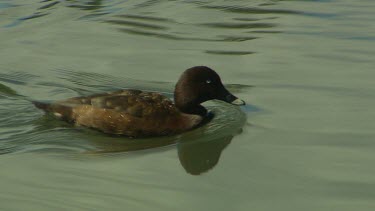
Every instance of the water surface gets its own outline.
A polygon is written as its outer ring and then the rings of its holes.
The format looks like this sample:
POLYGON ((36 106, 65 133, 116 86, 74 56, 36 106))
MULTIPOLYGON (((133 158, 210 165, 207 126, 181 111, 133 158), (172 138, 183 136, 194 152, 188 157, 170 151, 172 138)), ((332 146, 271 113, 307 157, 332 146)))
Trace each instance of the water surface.
POLYGON ((209 1, 115 0, 0 0, 0 165, 3 169, 0 173, 0 210, 265 210, 373 210, 375 206, 375 169, 374 119, 375 91, 373 87, 375 43, 374 11, 375 5, 372 0, 288 1, 267 0, 209 1), (49 101, 125 88, 136 88, 162 92, 171 97, 175 82, 183 70, 196 65, 207 65, 218 71, 230 91, 247 102, 246 106, 240 108, 216 101, 204 104, 215 113, 215 118, 202 128, 177 136, 137 140, 110 136, 88 129, 75 127, 45 115, 31 105, 30 100, 49 101))

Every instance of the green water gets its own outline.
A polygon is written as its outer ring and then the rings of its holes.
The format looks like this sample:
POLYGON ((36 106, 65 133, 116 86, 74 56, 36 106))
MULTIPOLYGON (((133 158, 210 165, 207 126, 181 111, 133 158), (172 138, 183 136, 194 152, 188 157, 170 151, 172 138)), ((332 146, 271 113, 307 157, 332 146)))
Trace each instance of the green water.
POLYGON ((277 1, 273 0, 201 1, 133 0, 0 0, 0 210, 255 210, 316 211, 375 210, 375 114, 372 110, 375 104, 374 84, 375 72, 375 2, 370 0, 277 1), (183 70, 196 65, 206 65, 216 70, 230 91, 248 103, 240 108, 218 102, 209 102, 204 104, 217 115, 204 127, 178 136, 136 140, 110 136, 88 129, 76 128, 47 116, 31 105, 30 99, 48 101, 124 88, 138 88, 162 92, 169 96, 177 79, 183 70))

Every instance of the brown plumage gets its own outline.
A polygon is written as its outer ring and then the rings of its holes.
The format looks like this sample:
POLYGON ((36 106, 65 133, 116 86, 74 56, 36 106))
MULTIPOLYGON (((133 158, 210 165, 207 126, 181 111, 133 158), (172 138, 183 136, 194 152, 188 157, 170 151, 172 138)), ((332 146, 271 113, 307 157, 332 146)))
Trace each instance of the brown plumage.
POLYGON ((106 133, 124 135, 133 137, 148 136, 155 136, 175 134, 194 128, 201 122, 207 111, 199 103, 212 99, 217 99, 239 104, 244 103, 227 91, 222 84, 218 75, 212 70, 206 67, 193 67, 184 72, 176 86, 175 95, 175 99, 176 105, 168 98, 156 92, 146 92, 138 90, 123 90, 84 97, 76 97, 48 104, 38 102, 34 102, 35 106, 45 111, 53 114, 57 117, 65 121, 97 129, 106 133))

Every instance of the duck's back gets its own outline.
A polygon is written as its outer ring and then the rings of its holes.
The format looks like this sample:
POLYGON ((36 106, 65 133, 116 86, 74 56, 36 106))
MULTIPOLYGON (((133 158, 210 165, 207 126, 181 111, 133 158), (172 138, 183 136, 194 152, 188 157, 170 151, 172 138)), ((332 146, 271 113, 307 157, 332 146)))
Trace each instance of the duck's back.
POLYGON ((66 121, 73 122, 78 125, 82 125, 98 129, 104 132, 114 134, 119 134, 136 137, 141 136, 155 136, 179 133, 192 128, 200 123, 202 119, 200 116, 181 113, 168 98, 158 93, 152 92, 146 92, 138 90, 123 90, 102 94, 93 95, 85 97, 78 97, 56 102, 44 107, 36 104, 40 108, 52 113, 56 116, 66 121))

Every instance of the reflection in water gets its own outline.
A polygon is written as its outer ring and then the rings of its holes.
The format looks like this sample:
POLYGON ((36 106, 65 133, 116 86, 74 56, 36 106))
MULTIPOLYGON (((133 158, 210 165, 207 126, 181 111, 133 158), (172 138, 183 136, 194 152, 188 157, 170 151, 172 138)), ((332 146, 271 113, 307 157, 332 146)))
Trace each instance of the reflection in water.
POLYGON ((224 149, 232 140, 233 136, 229 136, 225 137, 218 139, 206 141, 195 141, 179 142, 177 146, 179 159, 181 164, 187 172, 193 175, 198 175, 211 169, 218 163, 221 153, 224 149))
POLYGON ((211 169, 217 165, 222 152, 231 142, 234 136, 241 132, 246 120, 246 117, 242 110, 236 107, 226 105, 225 103, 219 103, 212 107, 208 107, 215 115, 212 121, 203 127, 199 128, 195 131, 182 137, 177 144, 178 156, 181 164, 187 172, 193 175, 198 175, 211 169))

